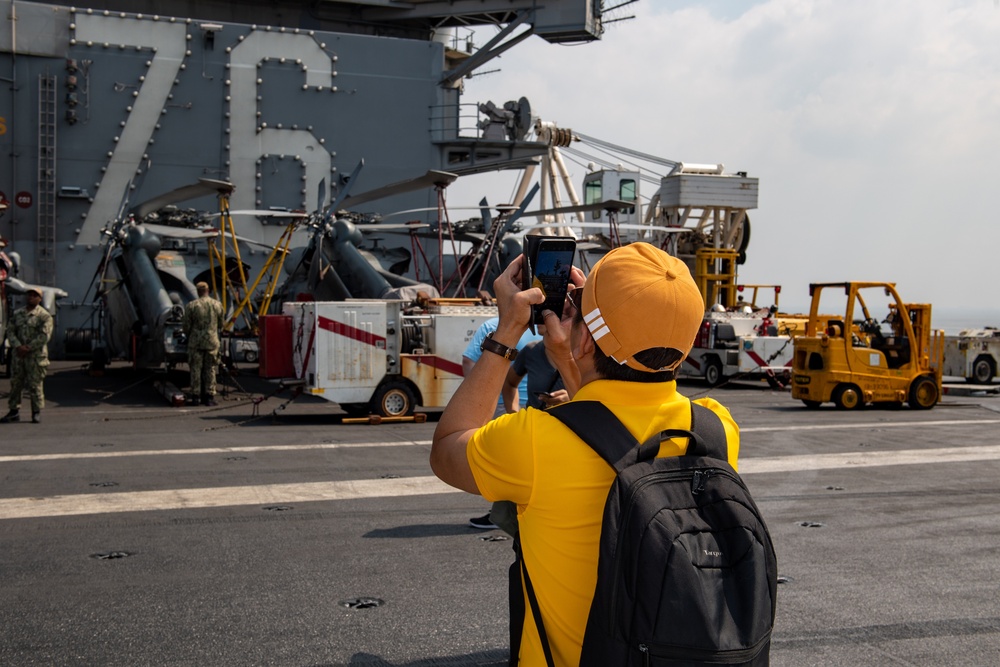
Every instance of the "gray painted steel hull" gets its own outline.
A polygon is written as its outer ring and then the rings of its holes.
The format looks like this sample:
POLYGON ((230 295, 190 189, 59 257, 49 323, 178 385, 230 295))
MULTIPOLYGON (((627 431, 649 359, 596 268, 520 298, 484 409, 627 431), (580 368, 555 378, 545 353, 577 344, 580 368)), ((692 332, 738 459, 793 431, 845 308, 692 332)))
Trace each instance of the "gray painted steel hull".
MULTIPOLYGON (((230 23, 210 23, 185 18, 19 2, 0 2, 0 11, 17 19, 0 37, 0 76, 11 83, 0 88, 0 190, 12 204, 0 218, 0 233, 23 258, 21 277, 36 283, 60 286, 70 294, 60 305, 51 352, 56 359, 65 354, 65 332, 96 329, 95 280, 107 244, 106 227, 136 205, 203 178, 226 180, 236 186, 229 202, 233 211, 277 208, 316 211, 340 195, 354 166, 363 159, 366 167, 351 188, 353 194, 420 176, 430 169, 465 173, 514 166, 545 150, 540 144, 521 141, 481 141, 459 128, 460 86, 443 84, 448 64, 445 45, 434 41, 230 23)), ((235 231, 243 240, 243 258, 256 273, 284 229, 284 219, 235 215, 235 231)), ((431 187, 359 205, 357 213, 435 207, 438 193, 431 187)), ((164 248, 182 256, 189 281, 207 274, 209 264, 204 242, 164 238, 164 248)), ((204 196, 177 204, 180 209, 219 210, 215 196, 204 196)), ((407 236, 382 238, 381 246, 411 247, 407 236)), ((427 240, 424 250, 436 267, 437 244, 427 240)), ((292 247, 306 245, 308 233, 297 231, 292 247)))

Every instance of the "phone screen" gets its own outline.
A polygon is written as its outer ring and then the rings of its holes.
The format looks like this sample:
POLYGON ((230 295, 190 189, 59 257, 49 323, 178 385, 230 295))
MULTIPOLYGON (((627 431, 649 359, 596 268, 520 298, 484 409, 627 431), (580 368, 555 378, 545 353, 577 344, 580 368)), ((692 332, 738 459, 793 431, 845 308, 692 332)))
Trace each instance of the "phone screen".
POLYGON ((543 239, 539 243, 532 267, 532 286, 540 288, 545 296, 545 302, 534 307, 534 323, 539 324, 544 323, 543 310, 551 310, 561 318, 570 278, 570 271, 574 257, 576 244, 574 239, 543 239))

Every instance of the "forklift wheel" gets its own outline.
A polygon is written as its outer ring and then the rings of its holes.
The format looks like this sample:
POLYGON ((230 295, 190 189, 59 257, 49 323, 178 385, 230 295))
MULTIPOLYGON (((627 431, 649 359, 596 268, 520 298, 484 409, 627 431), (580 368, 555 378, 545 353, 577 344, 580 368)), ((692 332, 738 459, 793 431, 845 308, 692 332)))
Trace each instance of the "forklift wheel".
POLYGON ((839 409, 850 410, 856 409, 863 405, 863 400, 861 392, 857 386, 850 384, 842 384, 837 387, 832 396, 832 400, 839 409))
POLYGON ((938 388, 936 382, 931 378, 927 376, 920 376, 910 386, 908 401, 909 406, 914 409, 931 409, 938 402, 939 396, 938 388))

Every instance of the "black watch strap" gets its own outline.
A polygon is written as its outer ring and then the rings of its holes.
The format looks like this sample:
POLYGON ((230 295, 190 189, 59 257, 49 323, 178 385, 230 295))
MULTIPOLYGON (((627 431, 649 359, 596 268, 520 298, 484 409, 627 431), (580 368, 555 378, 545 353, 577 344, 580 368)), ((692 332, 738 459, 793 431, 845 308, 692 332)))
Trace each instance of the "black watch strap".
POLYGON ((493 339, 493 332, 490 332, 482 342, 480 347, 481 351, 489 351, 502 357, 506 360, 511 361, 515 359, 518 353, 516 348, 509 347, 493 339))

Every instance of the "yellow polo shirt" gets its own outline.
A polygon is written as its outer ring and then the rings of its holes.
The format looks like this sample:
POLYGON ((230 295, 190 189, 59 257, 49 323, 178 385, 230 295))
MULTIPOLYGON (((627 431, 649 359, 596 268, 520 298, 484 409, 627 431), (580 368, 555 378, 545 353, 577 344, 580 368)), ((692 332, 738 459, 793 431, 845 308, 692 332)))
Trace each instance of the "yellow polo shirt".
MULTIPOLYGON (((596 582, 600 534, 604 505, 615 472, 603 459, 555 417, 531 408, 496 418, 477 431, 468 444, 467 455, 479 490, 488 501, 509 500, 517 504, 523 554, 537 597, 556 665, 578 665, 583 637, 596 582)), ((595 400, 604 403, 640 442, 666 428, 690 428, 690 401, 676 391, 676 382, 645 383, 599 380, 583 386, 573 400, 595 400)), ((528 606, 519 659, 524 667, 545 666, 545 659, 531 613, 528 606)), ((713 399, 705 398, 694 401, 714 411, 721 419, 727 433, 729 462, 736 468, 740 433, 728 410, 713 399)), ((662 443, 659 456, 678 456, 687 449, 686 439, 662 443)))

